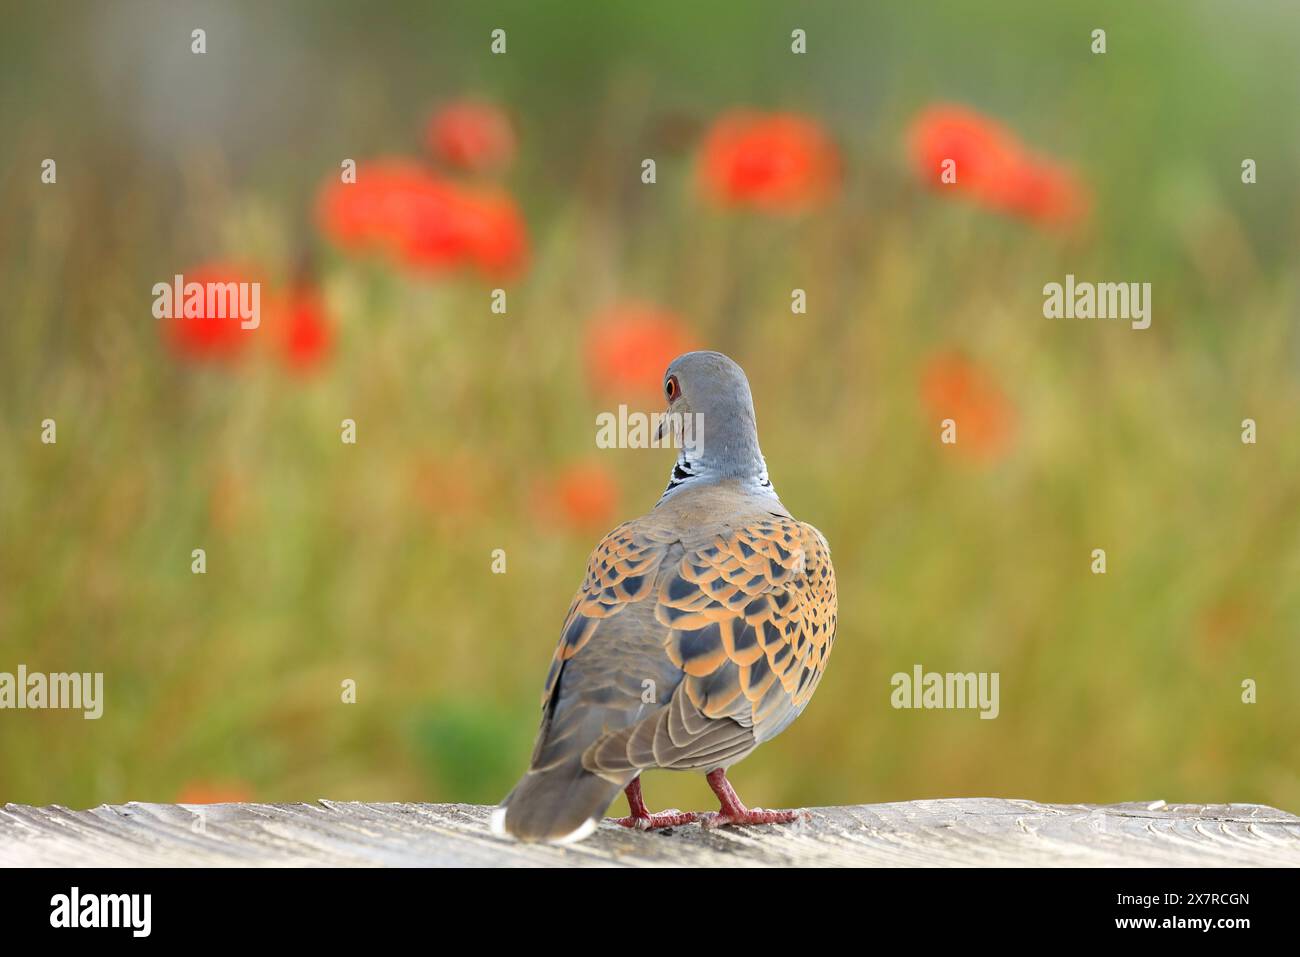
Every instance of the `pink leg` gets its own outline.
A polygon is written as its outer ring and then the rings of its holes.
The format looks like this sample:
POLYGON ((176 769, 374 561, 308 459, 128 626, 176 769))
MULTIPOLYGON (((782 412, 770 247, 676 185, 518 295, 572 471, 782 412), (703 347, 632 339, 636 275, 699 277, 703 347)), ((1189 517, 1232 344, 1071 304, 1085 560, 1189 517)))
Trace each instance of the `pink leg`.
POLYGON ((707 774, 707 781, 721 803, 720 811, 701 817, 701 824, 706 827, 714 827, 728 825, 748 825, 790 823, 802 817, 809 818, 807 812, 792 810, 779 810, 747 809, 726 777, 725 770, 720 768, 707 774))
POLYGON ((639 775, 624 790, 629 804, 630 816, 611 820, 622 826, 642 830, 677 827, 692 823, 697 820, 698 815, 692 812, 683 812, 673 809, 652 814, 647 809, 642 796, 639 775))

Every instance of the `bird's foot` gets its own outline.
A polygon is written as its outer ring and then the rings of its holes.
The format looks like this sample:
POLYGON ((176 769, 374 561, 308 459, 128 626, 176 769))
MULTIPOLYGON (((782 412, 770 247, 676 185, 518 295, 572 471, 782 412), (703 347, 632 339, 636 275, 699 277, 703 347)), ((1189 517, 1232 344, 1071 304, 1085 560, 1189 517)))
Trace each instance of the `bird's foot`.
POLYGON ((708 772, 707 781, 720 802, 720 810, 701 816, 701 825, 706 828, 734 825, 758 825, 791 823, 800 819, 811 819, 809 812, 798 810, 767 810, 759 808, 751 809, 747 808, 727 779, 724 768, 708 772))
POLYGON ((671 809, 664 811, 652 813, 635 814, 620 818, 610 818, 609 821, 624 827, 640 830, 648 830, 678 827, 693 823, 701 817, 694 812, 682 812, 676 809, 671 809))
POLYGON ((750 809, 741 807, 736 809, 722 810, 701 816, 700 823, 705 828, 728 826, 779 824, 791 823, 801 819, 810 819, 811 815, 807 811, 793 810, 769 810, 758 808, 750 809))
POLYGON ((640 778, 636 777, 626 786, 625 791, 631 813, 628 817, 608 819, 621 826, 639 830, 663 829, 682 826, 695 822, 700 816, 693 812, 684 812, 674 809, 653 813, 648 811, 641 793, 640 778))

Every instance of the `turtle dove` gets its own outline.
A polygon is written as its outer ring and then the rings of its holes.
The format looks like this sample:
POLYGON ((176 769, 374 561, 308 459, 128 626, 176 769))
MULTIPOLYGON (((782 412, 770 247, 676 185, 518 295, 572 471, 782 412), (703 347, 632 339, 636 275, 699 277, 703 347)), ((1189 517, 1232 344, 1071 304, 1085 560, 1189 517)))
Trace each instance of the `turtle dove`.
POLYGON ((529 841, 573 842, 590 834, 620 790, 625 790, 631 813, 616 823, 642 829, 679 826, 698 821, 705 825, 787 823, 799 812, 747 809, 726 779, 726 769, 786 728, 805 708, 818 685, 834 641, 837 609, 835 580, 828 546, 820 531, 791 517, 771 484, 759 445, 750 388, 742 368, 719 352, 691 352, 671 362, 663 380, 670 422, 689 415, 704 426, 696 441, 683 444, 665 492, 650 513, 616 527, 597 545, 564 623, 543 692, 541 723, 528 771, 492 815, 493 831, 529 841), (703 771, 722 806, 715 814, 646 811, 638 775, 651 768, 703 771))

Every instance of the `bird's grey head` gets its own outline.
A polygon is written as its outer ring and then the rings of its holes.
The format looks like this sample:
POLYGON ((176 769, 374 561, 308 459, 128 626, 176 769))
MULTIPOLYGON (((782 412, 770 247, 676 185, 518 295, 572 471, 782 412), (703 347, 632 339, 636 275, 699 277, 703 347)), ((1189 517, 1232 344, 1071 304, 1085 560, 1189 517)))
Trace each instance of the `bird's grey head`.
POLYGON ((718 352, 697 351, 684 354, 671 362, 665 373, 663 386, 668 408, 661 434, 667 429, 675 430, 681 449, 662 502, 681 489, 729 480, 737 480, 757 493, 775 496, 759 446, 753 402, 748 381, 742 368, 730 358, 718 352))

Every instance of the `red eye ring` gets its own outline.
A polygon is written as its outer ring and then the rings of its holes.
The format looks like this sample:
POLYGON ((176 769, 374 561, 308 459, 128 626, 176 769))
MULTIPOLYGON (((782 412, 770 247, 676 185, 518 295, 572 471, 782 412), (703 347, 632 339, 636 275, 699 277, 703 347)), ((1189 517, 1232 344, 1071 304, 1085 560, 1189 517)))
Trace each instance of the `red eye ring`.
POLYGON ((676 399, 680 393, 679 386, 676 376, 670 376, 665 385, 665 390, 667 398, 671 401, 676 399))

